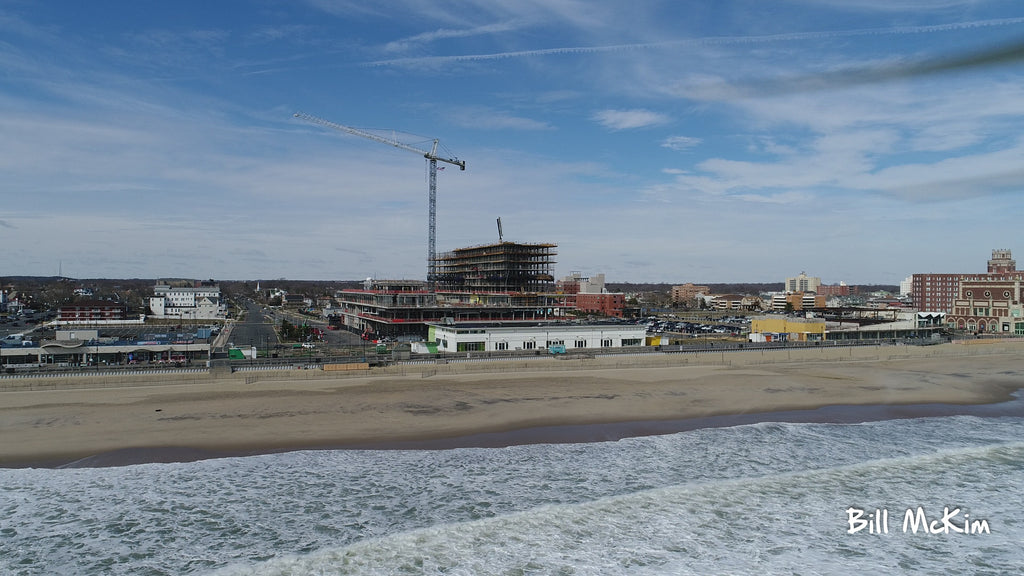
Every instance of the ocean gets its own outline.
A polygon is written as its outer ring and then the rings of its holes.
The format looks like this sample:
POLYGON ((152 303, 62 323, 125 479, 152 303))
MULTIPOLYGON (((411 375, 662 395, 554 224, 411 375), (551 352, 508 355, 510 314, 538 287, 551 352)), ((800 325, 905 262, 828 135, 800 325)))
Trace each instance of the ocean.
POLYGON ((211 575, 442 574, 446 575, 729 574, 847 574, 857 572, 977 575, 1019 573, 1024 565, 1024 417, 959 415, 852 423, 764 422, 602 442, 436 450, 319 450, 178 463, 83 469, 0 469, 0 575, 211 575))

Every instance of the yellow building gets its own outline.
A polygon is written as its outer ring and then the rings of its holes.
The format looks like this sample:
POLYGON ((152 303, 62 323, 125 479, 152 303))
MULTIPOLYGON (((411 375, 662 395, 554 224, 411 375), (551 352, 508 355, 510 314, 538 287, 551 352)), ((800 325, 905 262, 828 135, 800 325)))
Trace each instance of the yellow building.
POLYGON ((755 342, 795 341, 803 342, 810 341, 825 341, 826 324, 824 319, 817 318, 811 319, 780 316, 765 316, 752 319, 750 341, 755 342))

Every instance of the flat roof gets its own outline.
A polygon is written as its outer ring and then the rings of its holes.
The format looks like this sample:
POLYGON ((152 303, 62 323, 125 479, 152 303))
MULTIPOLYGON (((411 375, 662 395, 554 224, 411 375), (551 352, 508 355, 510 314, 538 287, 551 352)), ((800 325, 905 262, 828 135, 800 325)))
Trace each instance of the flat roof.
POLYGON ((629 322, 603 321, 578 323, 574 322, 556 321, 546 322, 535 320, 524 320, 522 321, 484 322, 462 322, 449 324, 434 322, 427 322, 426 325, 449 329, 472 328, 478 329, 483 328, 568 328, 609 327, 634 328, 646 330, 646 326, 629 322))

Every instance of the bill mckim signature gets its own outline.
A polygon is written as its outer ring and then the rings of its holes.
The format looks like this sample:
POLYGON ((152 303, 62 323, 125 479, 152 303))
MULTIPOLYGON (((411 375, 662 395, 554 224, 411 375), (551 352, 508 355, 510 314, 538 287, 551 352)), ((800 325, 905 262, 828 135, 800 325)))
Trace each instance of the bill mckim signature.
MULTIPOLYGON (((972 518, 969 513, 962 513, 961 507, 944 507, 942 514, 929 516, 922 506, 915 508, 906 508, 902 518, 902 533, 945 534, 964 534, 968 535, 991 534, 989 520, 972 518)), ((875 509, 871 512, 850 506, 846 511, 848 528, 846 534, 854 534, 866 530, 868 534, 890 534, 890 517, 888 509, 875 509)))

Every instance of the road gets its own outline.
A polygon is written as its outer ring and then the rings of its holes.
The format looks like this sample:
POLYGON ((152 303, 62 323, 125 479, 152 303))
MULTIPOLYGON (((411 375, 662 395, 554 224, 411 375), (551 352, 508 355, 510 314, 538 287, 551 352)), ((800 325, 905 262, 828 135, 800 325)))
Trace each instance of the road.
POLYGON ((280 343, 273 327, 272 320, 265 315, 262 307, 249 299, 245 304, 247 311, 245 319, 234 324, 229 338, 230 342, 239 347, 256 346, 260 351, 272 350, 280 343))
POLYGON ((328 330, 326 321, 302 315, 292 311, 266 309, 250 299, 244 303, 247 311, 245 320, 234 324, 229 340, 236 346, 256 346, 261 353, 283 352, 280 346, 289 351, 294 343, 281 343, 274 328, 284 320, 296 325, 304 323, 323 330, 325 342, 315 343, 316 351, 308 351, 309 354, 324 355, 334 355, 342 352, 342 349, 351 349, 363 347, 367 344, 357 335, 344 330, 328 330))

